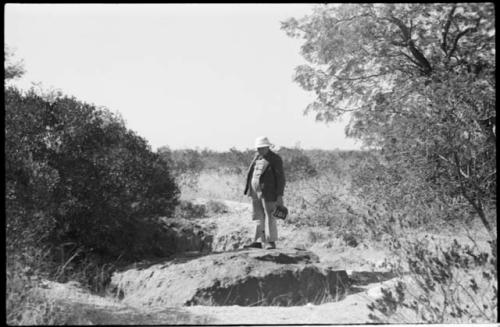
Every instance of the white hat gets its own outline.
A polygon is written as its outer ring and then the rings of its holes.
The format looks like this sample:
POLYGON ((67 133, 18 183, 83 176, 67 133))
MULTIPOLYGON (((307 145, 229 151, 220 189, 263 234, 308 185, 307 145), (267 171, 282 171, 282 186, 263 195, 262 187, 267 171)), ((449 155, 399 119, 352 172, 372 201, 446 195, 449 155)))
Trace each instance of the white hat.
POLYGON ((272 145, 269 141, 267 137, 257 137, 255 141, 255 148, 268 147, 272 146, 272 145))

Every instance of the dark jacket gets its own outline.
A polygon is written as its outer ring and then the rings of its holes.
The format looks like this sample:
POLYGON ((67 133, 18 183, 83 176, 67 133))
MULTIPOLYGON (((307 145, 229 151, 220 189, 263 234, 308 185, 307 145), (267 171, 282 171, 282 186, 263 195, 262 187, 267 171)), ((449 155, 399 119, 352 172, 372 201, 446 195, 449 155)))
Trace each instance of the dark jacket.
MULTIPOLYGON (((283 196, 285 185, 285 179, 282 160, 280 156, 270 150, 264 157, 269 163, 269 164, 260 177, 260 186, 262 190, 262 196, 267 201, 276 201, 278 196, 283 196)), ((245 195, 250 194, 251 181, 255 164, 255 161, 261 156, 257 154, 252 161, 248 169, 244 193, 245 195)))

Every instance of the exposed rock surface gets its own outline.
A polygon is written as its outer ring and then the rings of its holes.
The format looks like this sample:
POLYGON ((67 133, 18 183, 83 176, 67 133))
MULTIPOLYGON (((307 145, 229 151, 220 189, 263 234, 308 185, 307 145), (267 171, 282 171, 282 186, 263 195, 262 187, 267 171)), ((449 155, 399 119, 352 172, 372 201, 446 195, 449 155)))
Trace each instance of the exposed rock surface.
POLYGON ((244 306, 267 305, 287 306, 311 303, 317 304, 340 299, 345 295, 349 285, 349 279, 345 271, 332 269, 319 263, 318 257, 310 252, 287 249, 263 250, 253 249, 211 254, 203 256, 180 257, 168 262, 152 265, 143 269, 135 268, 113 274, 111 285, 124 303, 137 306, 162 307, 185 305, 240 305, 244 306))

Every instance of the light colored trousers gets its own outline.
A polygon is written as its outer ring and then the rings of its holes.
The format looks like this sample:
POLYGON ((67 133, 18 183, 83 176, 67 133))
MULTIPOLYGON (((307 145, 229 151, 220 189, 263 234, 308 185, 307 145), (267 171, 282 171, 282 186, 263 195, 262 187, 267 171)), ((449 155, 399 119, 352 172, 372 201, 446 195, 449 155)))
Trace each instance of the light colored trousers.
POLYGON ((262 198, 259 198, 253 195, 252 199, 253 217, 252 217, 254 221, 257 221, 256 230, 254 239, 255 243, 260 237, 261 242, 276 242, 278 238, 276 219, 271 215, 277 205, 275 201, 270 202, 266 201, 262 198))

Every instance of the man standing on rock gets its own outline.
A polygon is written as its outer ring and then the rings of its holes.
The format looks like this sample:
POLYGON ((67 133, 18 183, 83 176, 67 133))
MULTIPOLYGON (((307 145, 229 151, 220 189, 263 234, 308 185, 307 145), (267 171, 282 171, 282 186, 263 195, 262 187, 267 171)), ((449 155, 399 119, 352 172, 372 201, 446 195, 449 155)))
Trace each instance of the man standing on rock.
POLYGON ((282 160, 280 156, 269 149, 272 145, 266 137, 258 137, 255 142, 255 147, 258 152, 254 158, 248 170, 244 194, 252 197, 253 216, 253 220, 257 221, 255 237, 253 243, 244 246, 244 248, 262 248, 262 243, 267 243, 266 249, 275 249, 278 236, 277 230, 276 219, 272 214, 277 205, 283 206, 283 197, 285 185, 285 179, 282 160), (257 241, 261 238, 261 242, 257 241))

